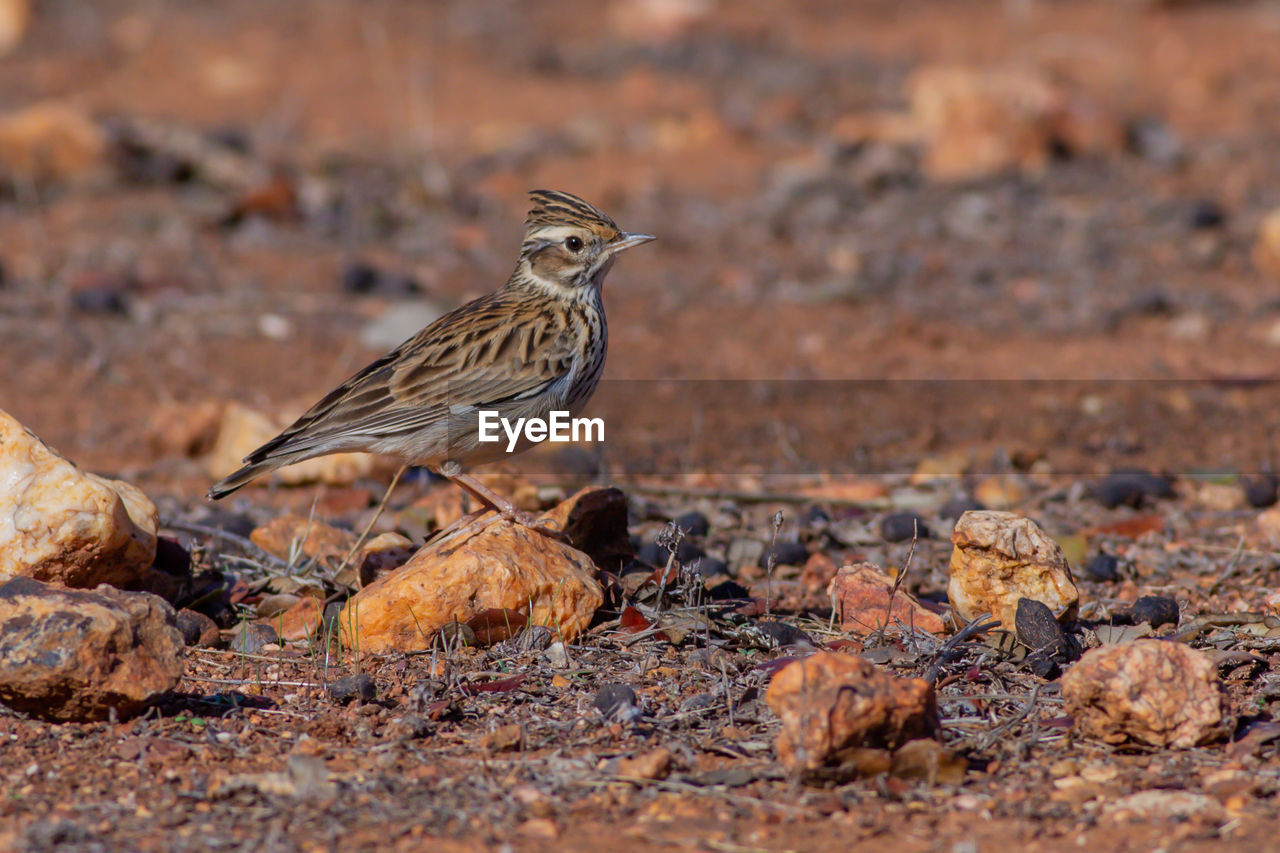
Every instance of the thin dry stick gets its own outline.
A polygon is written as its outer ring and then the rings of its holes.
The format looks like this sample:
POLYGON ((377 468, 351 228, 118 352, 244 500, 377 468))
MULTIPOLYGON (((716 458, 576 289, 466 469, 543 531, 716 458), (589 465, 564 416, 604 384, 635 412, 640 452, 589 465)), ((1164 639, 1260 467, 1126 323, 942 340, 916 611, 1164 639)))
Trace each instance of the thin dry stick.
MULTIPOLYGON (((372 517, 353 545, 335 574, 340 574, 347 568, 359 548, 363 545, 372 529, 385 509, 391 495, 403 474, 407 469, 408 465, 402 465, 397 471, 386 490, 372 517)), ((356 584, 358 590, 363 587, 361 572, 356 572, 356 584)))
POLYGON ((1233 576, 1242 561, 1244 554, 1245 537, 1242 533, 1232 557, 1224 569, 1207 590, 1207 594, 1211 595, 1215 594, 1218 590, 1227 580, 1233 576))
POLYGON ((885 631, 892 620, 892 607, 896 594, 903 582, 910 568, 918 539, 919 519, 913 519, 913 534, 908 553, 902 567, 895 577, 890 589, 886 609, 886 614, 883 624, 877 628, 873 635, 868 638, 868 645, 878 645, 883 642, 885 631))
POLYGON ((766 588, 765 615, 769 616, 771 611, 772 589, 772 575, 777 562, 776 545, 783 519, 783 511, 777 510, 773 517, 773 535, 770 550, 770 554, 766 562, 766 588))

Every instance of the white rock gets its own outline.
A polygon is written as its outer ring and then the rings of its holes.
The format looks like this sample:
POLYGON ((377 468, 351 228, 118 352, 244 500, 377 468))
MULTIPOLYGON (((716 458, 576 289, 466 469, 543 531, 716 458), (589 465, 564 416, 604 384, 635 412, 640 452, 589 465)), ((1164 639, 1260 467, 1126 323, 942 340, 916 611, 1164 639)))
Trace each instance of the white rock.
POLYGON ((947 594, 954 611, 961 622, 967 622, 985 612, 1001 621, 1005 629, 1013 629, 1018 600, 1023 597, 1045 603, 1061 621, 1073 617, 1077 609, 1078 593, 1069 566, 1060 546, 1033 521, 1010 512, 986 511, 968 511, 958 520, 952 535, 953 548, 947 594))
POLYGON ((121 586, 139 577, 155 561, 157 512, 153 503, 133 485, 80 471, 75 465, 52 450, 7 413, 0 411, 0 581, 25 576, 75 587, 94 587, 103 582, 121 586))

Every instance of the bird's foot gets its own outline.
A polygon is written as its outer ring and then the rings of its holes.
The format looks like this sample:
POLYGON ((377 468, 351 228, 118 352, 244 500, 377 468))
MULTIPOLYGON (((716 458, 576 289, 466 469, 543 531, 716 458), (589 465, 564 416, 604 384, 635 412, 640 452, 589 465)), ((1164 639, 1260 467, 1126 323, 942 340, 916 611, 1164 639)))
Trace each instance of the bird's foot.
POLYGON ((500 510, 500 514, 503 519, 533 530, 561 542, 568 542, 567 538, 554 522, 537 514, 520 510, 512 505, 500 510))

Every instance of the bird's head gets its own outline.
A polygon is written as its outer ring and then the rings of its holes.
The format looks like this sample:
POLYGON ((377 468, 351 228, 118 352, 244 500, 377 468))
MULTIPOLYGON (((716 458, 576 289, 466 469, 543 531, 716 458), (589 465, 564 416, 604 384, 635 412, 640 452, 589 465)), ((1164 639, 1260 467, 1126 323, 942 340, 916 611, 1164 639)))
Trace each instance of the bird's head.
POLYGON ((526 229, 517 271, 519 277, 563 295, 572 295, 599 287, 618 253, 626 249, 653 240, 651 235, 622 232, 610 217, 592 205, 568 193, 536 189, 529 194, 533 205, 526 219, 526 229))

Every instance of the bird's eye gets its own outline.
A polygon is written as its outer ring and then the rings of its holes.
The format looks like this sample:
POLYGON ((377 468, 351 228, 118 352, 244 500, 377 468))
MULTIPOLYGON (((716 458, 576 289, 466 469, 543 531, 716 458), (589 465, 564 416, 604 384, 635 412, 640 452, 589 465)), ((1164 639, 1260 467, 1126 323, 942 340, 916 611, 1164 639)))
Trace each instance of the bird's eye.
POLYGON ((570 236, 565 239, 564 244, 569 251, 574 252, 580 251, 584 246, 582 239, 576 236, 570 236))

